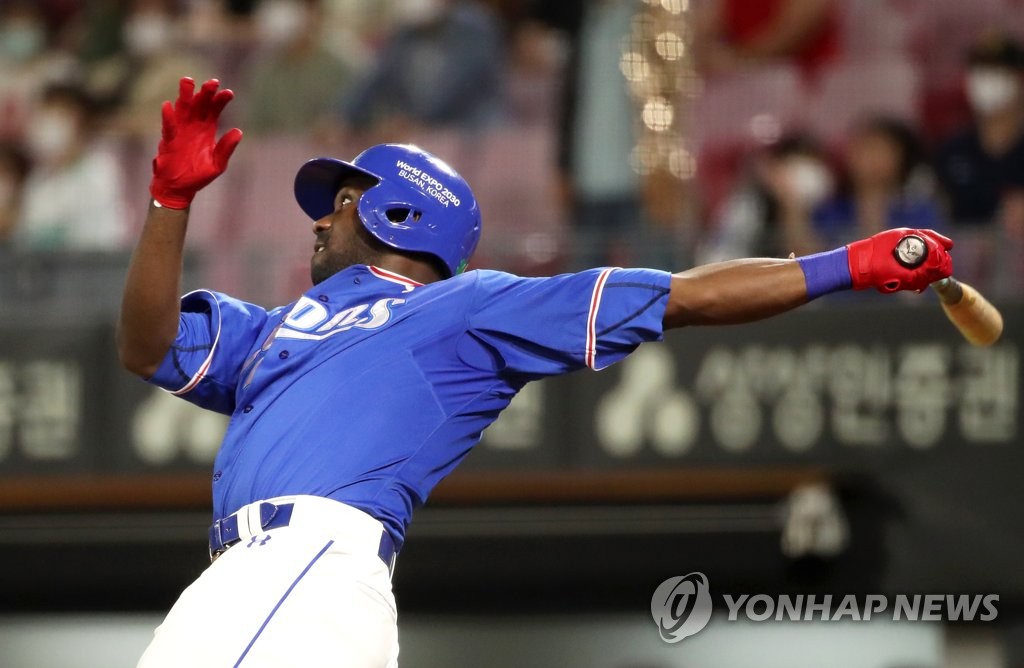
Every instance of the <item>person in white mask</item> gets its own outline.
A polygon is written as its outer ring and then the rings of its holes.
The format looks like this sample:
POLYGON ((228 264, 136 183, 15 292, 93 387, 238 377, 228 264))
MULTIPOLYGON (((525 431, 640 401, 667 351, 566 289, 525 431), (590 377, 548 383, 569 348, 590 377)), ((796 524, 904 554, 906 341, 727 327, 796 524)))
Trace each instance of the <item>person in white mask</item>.
POLYGON ((19 137, 30 119, 32 106, 47 83, 77 77, 82 64, 68 51, 57 44, 48 25, 43 3, 24 0, 0 1, 0 102, 2 109, 0 116, 0 135, 7 137, 19 137))
POLYGON ((10 7, 5 7, 0 15, 0 64, 23 64, 30 61, 44 51, 48 45, 47 29, 41 12, 27 4, 12 3, 10 7))
POLYGON ((964 80, 964 90, 973 114, 973 122, 946 142, 937 155, 937 173, 948 200, 953 221, 959 225, 986 225, 990 223, 1002 223, 1019 234, 1024 233, 1024 220, 1012 221, 1013 212, 1019 209, 1014 202, 1024 197, 1024 50, 1018 41, 1004 36, 990 36, 975 45, 968 54, 968 65, 964 80))
POLYGON ((778 256, 809 254, 866 235, 897 227, 945 228, 945 220, 931 190, 930 176, 923 162, 923 151, 914 131, 900 120, 884 117, 871 117, 858 122, 851 130, 842 151, 841 179, 835 176, 825 152, 808 136, 786 137, 754 159, 746 183, 727 200, 719 225, 698 259, 701 263, 740 257, 748 253, 778 256))
POLYGON ((71 85, 55 85, 46 89, 32 116, 26 131, 25 141, 33 166, 25 186, 20 219, 12 235, 16 249, 28 251, 75 250, 112 250, 122 247, 126 232, 122 205, 121 172, 113 156, 96 148, 94 144, 94 106, 84 91, 71 85))
POLYGON ((737 183, 721 207, 711 233, 698 249, 698 263, 721 261, 751 255, 784 256, 792 252, 799 253, 813 241, 809 230, 811 214, 834 193, 835 178, 826 153, 814 138, 803 134, 792 134, 784 137, 752 156, 737 183))

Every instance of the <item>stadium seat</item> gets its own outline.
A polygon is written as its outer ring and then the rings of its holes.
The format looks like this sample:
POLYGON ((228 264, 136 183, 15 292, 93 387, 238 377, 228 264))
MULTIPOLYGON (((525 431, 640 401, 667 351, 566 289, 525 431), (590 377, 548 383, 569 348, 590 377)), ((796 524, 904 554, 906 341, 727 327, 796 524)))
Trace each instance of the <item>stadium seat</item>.
POLYGON ((556 189, 552 177, 555 171, 554 138, 551 132, 542 127, 527 127, 489 131, 480 138, 479 151, 465 153, 465 167, 455 165, 469 181, 478 197, 484 223, 481 252, 504 266, 515 266, 525 271, 543 266, 554 259, 565 226, 555 198, 556 189))
POLYGON ((846 61, 835 65, 823 72, 818 89, 809 106, 808 124, 811 130, 825 142, 838 142, 856 120, 866 116, 882 114, 915 122, 918 114, 920 82, 915 66, 908 59, 896 56, 888 56, 858 62, 846 61))
POLYGON ((847 2, 842 4, 842 42, 845 58, 849 60, 862 60, 887 55, 905 53, 912 33, 912 16, 900 10, 899 3, 891 2, 847 2))
POLYGON ((965 52, 976 40, 989 31, 1014 32, 1015 28, 1019 29, 1024 21, 1019 15, 1022 8, 1017 0, 978 0, 900 0, 896 5, 911 27, 910 41, 912 54, 920 67, 924 85, 929 89, 945 89, 956 79, 962 66, 965 52))
POLYGON ((294 296, 308 287, 308 263, 313 244, 312 224, 294 201, 292 194, 292 185, 296 171, 306 160, 321 154, 323 150, 304 137, 272 136, 247 138, 239 146, 230 168, 223 178, 226 187, 233 189, 234 195, 229 209, 222 218, 219 237, 216 242, 218 255, 215 265, 221 274, 215 278, 228 282, 236 291, 247 290, 246 298, 262 301, 278 302, 294 296))
POLYGON ((803 83, 798 68, 785 64, 775 64, 713 79, 706 82, 704 93, 696 102, 693 109, 692 132, 698 152, 707 144, 722 144, 736 142, 767 143, 777 138, 781 133, 797 124, 801 117, 805 95, 803 83))

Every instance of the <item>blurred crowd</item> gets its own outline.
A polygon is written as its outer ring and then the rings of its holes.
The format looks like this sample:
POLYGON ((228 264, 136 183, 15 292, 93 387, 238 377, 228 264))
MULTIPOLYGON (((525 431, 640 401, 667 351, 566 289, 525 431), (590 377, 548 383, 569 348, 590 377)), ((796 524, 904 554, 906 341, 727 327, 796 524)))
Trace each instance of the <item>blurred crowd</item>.
POLYGON ((1024 280, 1024 3, 1016 0, 549 0, 5 0, 0 3, 0 245, 6 252, 119 251, 129 248, 145 210, 148 162, 158 140, 160 103, 175 96, 179 76, 216 77, 238 94, 226 120, 247 133, 230 178, 195 203, 206 211, 191 242, 198 253, 219 259, 212 273, 224 290, 258 281, 251 297, 275 300, 302 283, 311 234, 280 219, 302 215, 287 208, 291 178, 302 159, 325 153, 346 157, 378 141, 413 141, 445 157, 470 180, 481 200, 486 230, 476 264, 538 274, 601 264, 638 264, 672 269, 733 256, 811 254, 892 226, 932 227, 958 240, 957 273, 1005 296, 1017 297, 1024 280), (671 139, 665 167, 651 167, 640 149, 643 134, 671 139))

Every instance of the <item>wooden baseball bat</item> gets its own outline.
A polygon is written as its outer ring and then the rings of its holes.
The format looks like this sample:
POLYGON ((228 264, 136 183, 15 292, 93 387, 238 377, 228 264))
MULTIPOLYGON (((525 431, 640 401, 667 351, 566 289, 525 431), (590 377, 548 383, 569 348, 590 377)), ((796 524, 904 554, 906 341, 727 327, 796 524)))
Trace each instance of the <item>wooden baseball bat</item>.
POLYGON ((951 277, 930 284, 932 288, 938 295, 943 309, 948 318, 961 333, 967 341, 976 346, 990 346, 999 339, 1003 330, 1003 319, 1000 312, 974 288, 951 277))
MULTIPOLYGON (((939 297, 943 309, 948 318, 968 342, 976 346, 990 346, 1001 337, 1003 327, 1003 318, 999 311, 975 289, 969 285, 961 283, 951 276, 930 284, 939 297)), ((903 236, 896 245, 893 251, 894 258, 902 265, 909 268, 920 266, 925 260, 928 254, 927 244, 921 236, 914 232, 903 236)))

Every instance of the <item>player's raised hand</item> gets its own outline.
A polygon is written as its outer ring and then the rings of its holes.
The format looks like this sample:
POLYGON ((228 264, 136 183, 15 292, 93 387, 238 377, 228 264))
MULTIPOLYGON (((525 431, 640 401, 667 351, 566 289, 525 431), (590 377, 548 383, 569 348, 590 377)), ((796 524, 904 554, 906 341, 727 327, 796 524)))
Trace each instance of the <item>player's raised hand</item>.
POLYGON ((952 275, 952 259, 949 252, 953 246, 952 240, 934 231, 905 228, 897 228, 881 232, 867 239, 847 245, 849 266, 853 289, 858 290, 873 287, 884 293, 906 290, 922 291, 930 284, 952 275))
POLYGON ((229 158, 242 138, 242 130, 234 128, 225 133, 218 142, 216 136, 218 120, 223 109, 235 96, 230 89, 218 90, 220 81, 213 79, 205 82, 196 93, 192 78, 185 77, 180 80, 179 95, 175 103, 164 101, 162 108, 162 135, 157 154, 153 162, 153 177, 150 188, 154 200, 161 206, 176 209, 186 209, 198 191, 210 183, 226 169, 229 158))

